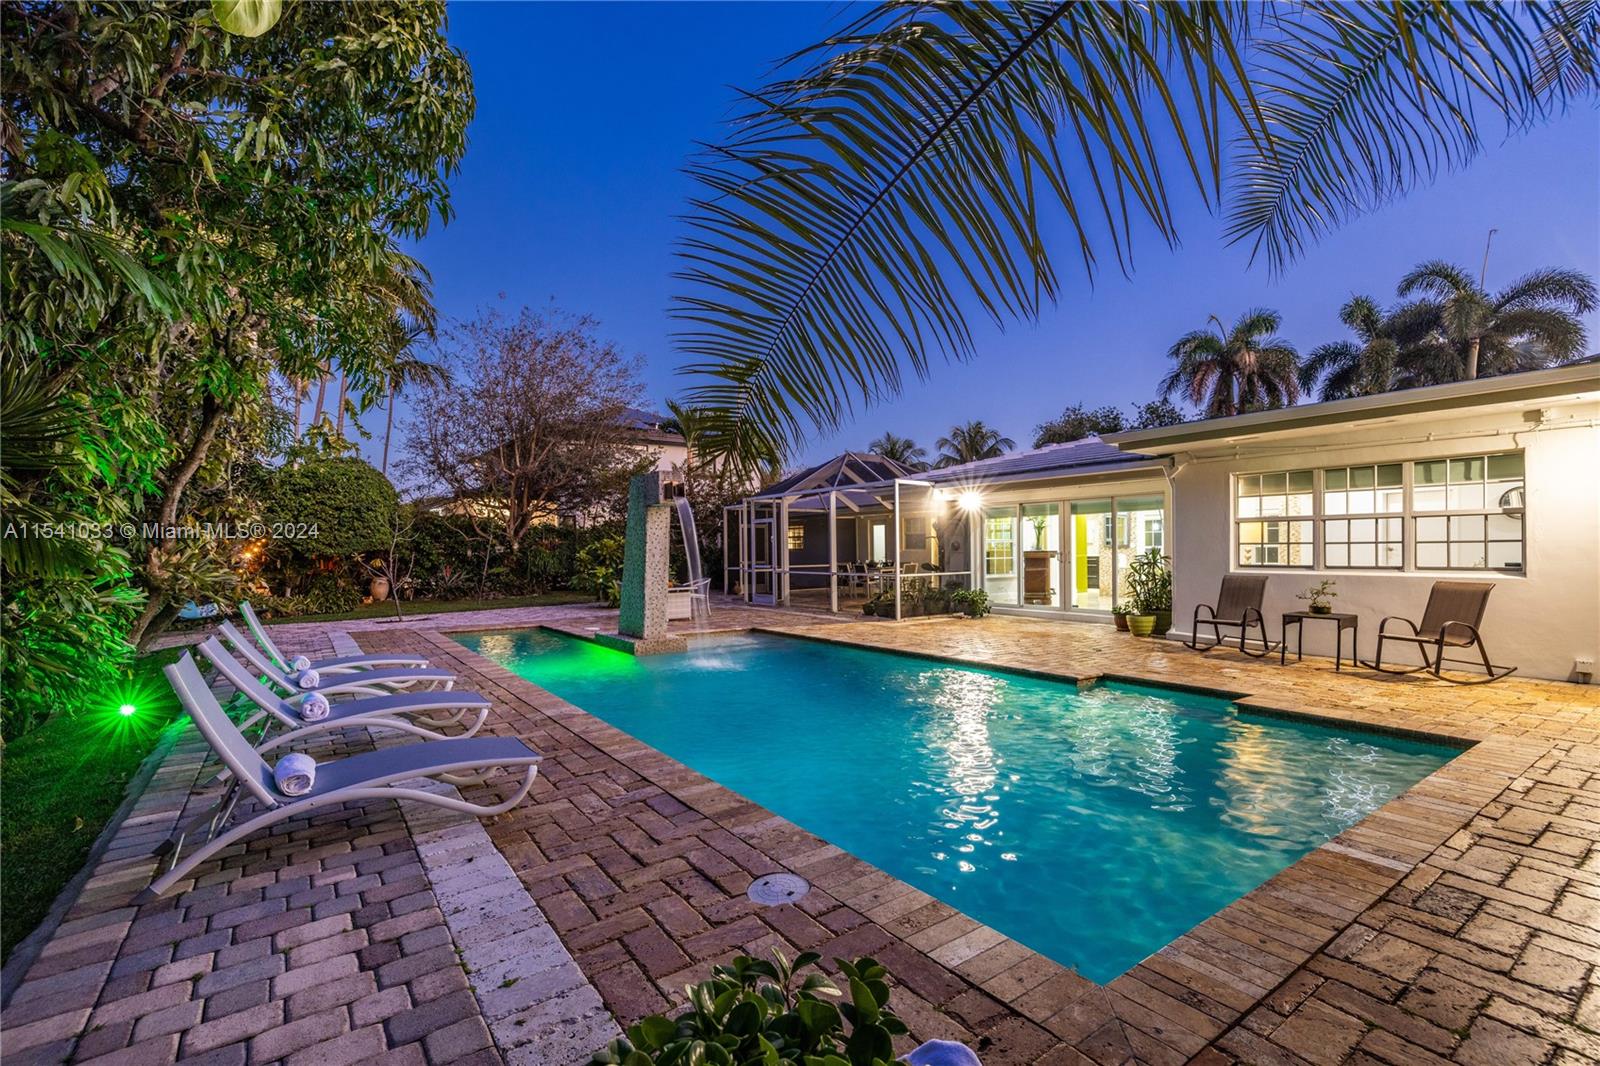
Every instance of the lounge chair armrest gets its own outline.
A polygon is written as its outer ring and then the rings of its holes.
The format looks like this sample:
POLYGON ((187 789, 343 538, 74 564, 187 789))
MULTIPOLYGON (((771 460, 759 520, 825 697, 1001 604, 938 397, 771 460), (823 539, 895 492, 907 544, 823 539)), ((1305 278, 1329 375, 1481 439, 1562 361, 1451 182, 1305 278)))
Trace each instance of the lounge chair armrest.
POLYGON ((1403 622, 1410 627, 1413 635, 1418 635, 1419 631, 1417 625, 1411 620, 1402 616, 1386 616, 1380 621, 1379 628, 1379 635, 1385 635, 1388 624, 1392 621, 1398 621, 1403 622))
POLYGON ((1200 610, 1203 608, 1208 612, 1208 618, 1216 618, 1215 606, 1207 603, 1201 603, 1196 606, 1195 611, 1195 615, 1198 620, 1200 610))

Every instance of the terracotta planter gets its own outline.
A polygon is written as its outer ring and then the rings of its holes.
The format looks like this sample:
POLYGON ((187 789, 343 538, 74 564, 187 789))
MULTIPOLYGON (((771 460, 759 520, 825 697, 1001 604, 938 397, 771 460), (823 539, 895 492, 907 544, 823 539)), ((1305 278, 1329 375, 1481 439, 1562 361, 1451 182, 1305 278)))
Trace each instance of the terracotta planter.
POLYGON ((1117 613, 1113 615, 1115 627, 1118 631, 1126 632, 1129 630, 1128 617, 1126 614, 1117 613))
POLYGON ((385 575, 372 578, 369 591, 374 602, 381 602, 388 598, 390 590, 390 581, 385 575))
POLYGON ((1156 615, 1131 615, 1127 616, 1129 630, 1135 637, 1148 637, 1152 635, 1156 621, 1156 615))

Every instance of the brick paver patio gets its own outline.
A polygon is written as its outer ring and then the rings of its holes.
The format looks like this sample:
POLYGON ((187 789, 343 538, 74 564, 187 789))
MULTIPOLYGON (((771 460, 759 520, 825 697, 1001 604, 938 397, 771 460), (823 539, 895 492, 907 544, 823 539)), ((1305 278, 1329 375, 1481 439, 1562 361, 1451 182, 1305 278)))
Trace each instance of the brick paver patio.
MULTIPOLYGON (((965 1040, 989 1063, 1350 1063, 1576 1064, 1600 1060, 1600 691, 1521 680, 1471 688, 1334 671, 1320 659, 1284 669, 1222 651, 1206 656, 1095 626, 1005 618, 887 625, 732 607, 718 610, 719 626, 770 625, 806 635, 1082 679, 1113 675, 1236 692, 1245 707, 1478 742, 1439 772, 1109 984, 1097 986, 833 847, 455 643, 445 630, 542 623, 583 633, 615 616, 582 608, 548 608, 379 623, 277 627, 279 639, 316 656, 349 646, 420 651, 496 701, 492 731, 525 738, 547 756, 529 802, 481 829, 378 804, 291 823, 197 870, 193 887, 141 908, 128 903, 150 876, 149 846, 173 824, 199 769, 192 729, 180 740, 3 1012, 5 1061, 237 1062, 579 1062, 620 1023, 666 1006, 716 961, 771 947, 879 957, 896 977, 895 1003, 917 1037, 965 1040), (764 909, 743 895, 753 877, 783 869, 803 874, 816 888, 798 904, 764 909)), ((349 751, 374 742, 362 735, 337 742, 349 751)), ((465 791, 483 801, 495 785, 465 791)))

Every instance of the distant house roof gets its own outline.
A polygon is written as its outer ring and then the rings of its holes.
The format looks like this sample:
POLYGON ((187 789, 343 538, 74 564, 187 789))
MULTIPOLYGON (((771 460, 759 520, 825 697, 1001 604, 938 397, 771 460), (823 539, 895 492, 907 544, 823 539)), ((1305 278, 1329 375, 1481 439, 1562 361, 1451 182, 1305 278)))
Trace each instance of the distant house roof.
POLYGON ((1557 367, 1284 408, 1192 422, 1166 427, 1108 434, 1106 440, 1117 448, 1135 448, 1154 453, 1169 453, 1270 434, 1491 407, 1498 405, 1520 405, 1574 398, 1600 390, 1600 367, 1592 359, 1557 367))
POLYGON ((645 409, 633 408, 625 408, 622 417, 624 422, 639 438, 654 443, 684 443, 684 437, 675 430, 663 428, 671 416, 645 409))

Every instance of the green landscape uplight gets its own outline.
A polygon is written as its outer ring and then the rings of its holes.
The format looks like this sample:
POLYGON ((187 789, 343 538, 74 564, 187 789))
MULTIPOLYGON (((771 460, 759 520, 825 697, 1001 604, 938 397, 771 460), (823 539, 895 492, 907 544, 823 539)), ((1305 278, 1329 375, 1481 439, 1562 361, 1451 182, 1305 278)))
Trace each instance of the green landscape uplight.
POLYGON ((129 703, 123 703, 118 707, 119 714, 125 717, 131 717, 136 713, 137 709, 136 705, 129 703))

